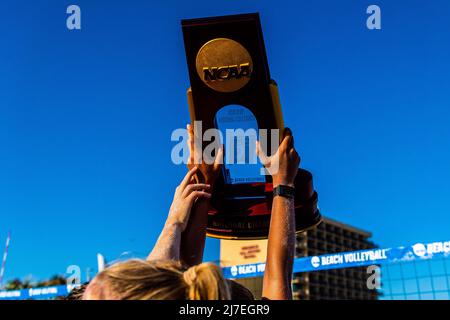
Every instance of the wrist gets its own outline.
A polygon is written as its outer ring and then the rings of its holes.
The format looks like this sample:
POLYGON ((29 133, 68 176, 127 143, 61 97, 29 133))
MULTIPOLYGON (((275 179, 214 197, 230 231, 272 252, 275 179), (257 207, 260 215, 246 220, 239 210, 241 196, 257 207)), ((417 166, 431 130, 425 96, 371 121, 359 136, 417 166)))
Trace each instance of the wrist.
POLYGON ((176 232, 180 232, 180 233, 184 230, 186 223, 183 223, 182 221, 175 219, 168 219, 165 224, 163 229, 169 231, 173 233, 176 232))
POLYGON ((281 185, 283 186, 294 187, 294 181, 293 179, 289 179, 283 178, 273 177, 273 188, 275 188, 281 185))

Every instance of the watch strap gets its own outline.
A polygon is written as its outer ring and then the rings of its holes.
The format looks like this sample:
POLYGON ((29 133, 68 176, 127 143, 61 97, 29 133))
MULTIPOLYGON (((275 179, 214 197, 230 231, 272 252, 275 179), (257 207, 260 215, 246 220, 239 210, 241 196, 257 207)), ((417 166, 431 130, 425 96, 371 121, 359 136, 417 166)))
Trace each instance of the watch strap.
POLYGON ((295 198, 295 188, 290 186, 283 185, 279 185, 273 189, 273 197, 277 196, 281 196, 286 198, 293 199, 295 198))

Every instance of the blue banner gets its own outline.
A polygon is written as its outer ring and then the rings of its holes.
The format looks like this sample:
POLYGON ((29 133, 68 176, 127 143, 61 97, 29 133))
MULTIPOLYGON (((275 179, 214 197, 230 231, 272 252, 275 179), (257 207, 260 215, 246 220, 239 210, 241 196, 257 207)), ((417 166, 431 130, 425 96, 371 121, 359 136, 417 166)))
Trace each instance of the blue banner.
POLYGON ((0 300, 14 300, 37 299, 49 299, 61 296, 65 296, 70 293, 72 289, 78 285, 61 285, 59 286, 44 287, 38 288, 33 288, 20 290, 0 291, 0 300))
MULTIPOLYGON (((436 257, 450 257, 450 241, 445 242, 418 243, 412 246, 401 247, 380 249, 373 249, 322 255, 299 258, 294 260, 293 272, 295 273, 355 267, 373 265, 379 265, 389 263, 394 263, 404 261, 410 261, 418 259, 430 259, 436 257)), ((262 276, 265 269, 265 263, 252 264, 224 267, 223 271, 225 278, 242 278, 262 276)))

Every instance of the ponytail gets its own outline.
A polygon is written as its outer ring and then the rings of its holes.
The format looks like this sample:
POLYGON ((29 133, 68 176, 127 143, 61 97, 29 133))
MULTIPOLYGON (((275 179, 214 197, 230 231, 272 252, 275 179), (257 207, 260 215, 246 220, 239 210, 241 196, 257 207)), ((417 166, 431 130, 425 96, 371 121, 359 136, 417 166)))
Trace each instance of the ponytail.
POLYGON ((230 295, 228 285, 223 276, 220 268, 212 263, 204 263, 190 268, 186 270, 179 262, 171 261, 149 261, 134 259, 115 264, 107 268, 98 275, 94 279, 86 290, 90 299, 152 300, 230 300, 230 295))
POLYGON ((223 276, 220 268, 216 265, 212 263, 202 263, 202 264, 191 267, 183 273, 183 279, 187 286, 186 297, 189 300, 230 300, 230 292, 228 285, 223 276))

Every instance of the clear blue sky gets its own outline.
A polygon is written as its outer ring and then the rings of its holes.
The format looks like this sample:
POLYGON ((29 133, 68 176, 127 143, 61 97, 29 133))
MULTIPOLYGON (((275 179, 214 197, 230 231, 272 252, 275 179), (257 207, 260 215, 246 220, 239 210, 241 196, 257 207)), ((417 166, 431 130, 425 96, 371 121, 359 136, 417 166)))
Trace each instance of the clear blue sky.
MULTIPOLYGON (((8 229, 13 232, 6 278, 21 277, 31 274, 40 279, 65 271, 68 265, 77 264, 83 268, 96 266, 96 253, 101 252, 111 261, 124 251, 143 256, 151 249, 164 222, 174 189, 186 170, 171 163, 171 131, 184 126, 189 118, 185 92, 189 84, 179 19, 260 11, 272 77, 278 81, 286 124, 293 129, 298 149, 303 158, 302 166, 313 172, 323 214, 373 232, 376 243, 386 246, 450 239, 450 97, 450 3, 445 0, 421 1, 415 0, 379 1, 299 1, 270 0, 186 1, 31 1, 3 0, 0 6, 0 250, 8 229), (365 26, 367 5, 376 3, 382 9, 382 31, 369 31, 365 26), (66 7, 77 3, 82 9, 82 31, 66 30, 66 7)), ((206 259, 218 259, 218 241, 208 241, 206 259)))

